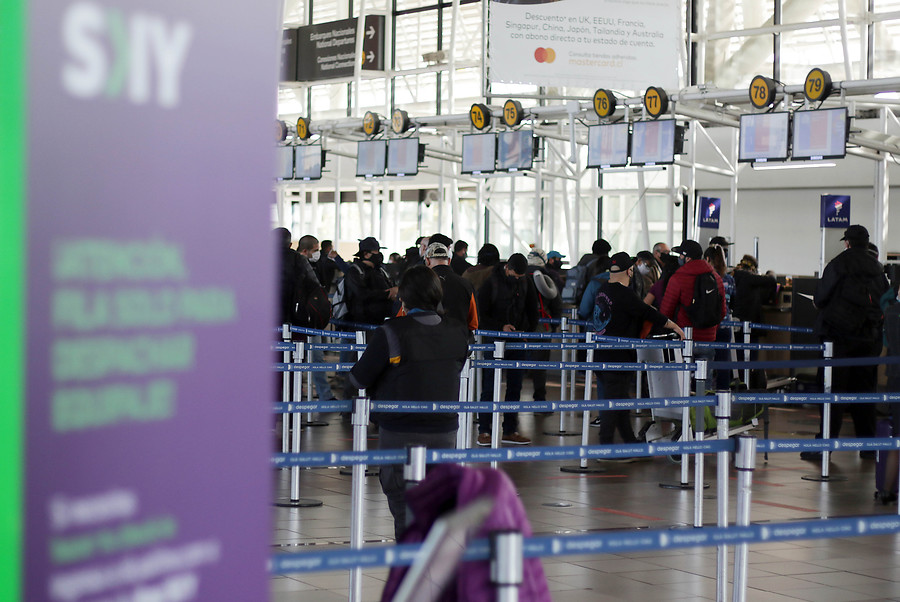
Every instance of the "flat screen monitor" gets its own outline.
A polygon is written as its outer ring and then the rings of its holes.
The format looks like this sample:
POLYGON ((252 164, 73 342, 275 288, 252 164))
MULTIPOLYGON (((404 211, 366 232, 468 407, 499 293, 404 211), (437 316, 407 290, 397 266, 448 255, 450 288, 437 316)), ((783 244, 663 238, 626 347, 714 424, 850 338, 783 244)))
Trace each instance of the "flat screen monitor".
POLYGON ((321 179, 322 175, 323 157, 323 151, 321 145, 307 145, 295 147, 295 179, 302 180, 316 180, 321 179))
POLYGON ((413 176, 418 173, 419 153, 419 138, 402 138, 400 139, 391 139, 387 141, 387 175, 394 176, 413 176))
POLYGON ((752 162, 783 161, 788 158, 789 124, 789 112, 774 112, 758 114, 745 114, 740 116, 739 149, 739 162, 752 162))
POLYGON ((293 178, 294 154, 292 146, 278 146, 276 149, 276 170, 275 172, 277 180, 289 180, 293 178))
POLYGON ((626 121, 622 123, 588 126, 588 158, 587 167, 619 167, 627 165, 629 150, 629 125, 626 121))
POLYGON ((843 158, 846 154, 846 144, 848 133, 848 111, 846 107, 832 109, 801 111, 795 111, 793 115, 792 148, 792 159, 797 160, 836 158, 843 158))
POLYGON ((386 160, 386 142, 383 140, 358 141, 357 167, 356 176, 361 177, 383 176, 385 174, 386 160))
POLYGON ((498 133, 497 170, 512 172, 531 169, 533 165, 534 153, 534 139, 532 130, 517 130, 498 133))
POLYGON ((472 174, 485 174, 494 172, 495 168, 497 139, 494 134, 468 134, 463 136, 462 162, 461 173, 472 174))
POLYGON ((638 121, 633 122, 631 158, 631 165, 646 165, 669 164, 674 162, 676 139, 676 121, 671 119, 664 120, 638 121))

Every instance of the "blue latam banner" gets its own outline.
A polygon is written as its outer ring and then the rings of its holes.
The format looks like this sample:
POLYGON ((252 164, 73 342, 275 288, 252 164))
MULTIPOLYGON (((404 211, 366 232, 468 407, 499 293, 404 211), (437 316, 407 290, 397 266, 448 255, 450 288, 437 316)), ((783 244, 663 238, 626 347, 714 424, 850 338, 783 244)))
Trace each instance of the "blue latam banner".
POLYGON ((821 195, 820 226, 824 228, 846 228, 850 226, 850 196, 844 195, 821 195))
POLYGON ((698 222, 698 228, 707 228, 718 229, 720 220, 721 198, 700 197, 700 212, 698 222))

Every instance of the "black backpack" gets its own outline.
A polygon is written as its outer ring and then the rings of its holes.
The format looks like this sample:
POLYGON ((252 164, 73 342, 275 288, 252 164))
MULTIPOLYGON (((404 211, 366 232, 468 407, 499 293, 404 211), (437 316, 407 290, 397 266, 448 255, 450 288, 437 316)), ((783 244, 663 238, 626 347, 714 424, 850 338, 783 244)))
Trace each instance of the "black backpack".
POLYGON ((295 324, 317 329, 323 329, 328 325, 331 319, 332 311, 331 303, 327 293, 323 287, 313 280, 309 278, 302 284, 300 297, 297 304, 295 314, 295 324))
POLYGON ((700 273, 695 279, 692 303, 685 309, 693 326, 697 328, 707 328, 718 325, 722 319, 721 309, 722 305, 722 297, 719 291, 718 282, 713 272, 700 273))

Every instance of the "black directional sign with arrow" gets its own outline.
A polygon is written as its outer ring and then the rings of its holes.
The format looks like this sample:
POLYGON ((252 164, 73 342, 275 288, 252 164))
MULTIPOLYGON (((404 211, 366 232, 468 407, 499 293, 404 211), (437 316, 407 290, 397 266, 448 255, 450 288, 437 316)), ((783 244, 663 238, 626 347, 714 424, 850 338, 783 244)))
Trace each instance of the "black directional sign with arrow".
POLYGON ((362 70, 380 71, 384 69, 385 51, 385 17, 381 15, 366 15, 364 23, 361 54, 356 54, 356 38, 358 19, 353 18, 297 28, 297 73, 298 81, 315 81, 327 79, 353 77, 356 61, 360 62, 362 70))

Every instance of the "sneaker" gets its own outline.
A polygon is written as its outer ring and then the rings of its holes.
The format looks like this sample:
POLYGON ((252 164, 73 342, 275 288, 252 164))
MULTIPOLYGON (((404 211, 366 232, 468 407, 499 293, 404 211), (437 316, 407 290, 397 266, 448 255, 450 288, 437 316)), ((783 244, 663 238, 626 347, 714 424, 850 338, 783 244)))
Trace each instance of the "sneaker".
POLYGON ((872 460, 876 460, 876 452, 873 450, 863 450, 859 452, 859 456, 861 459, 872 460))
POLYGON ((492 442, 490 433, 480 433, 477 438, 477 445, 482 446, 491 446, 492 442))
POLYGON ((800 453, 800 459, 807 461, 815 461, 820 462, 822 459, 822 452, 816 451, 804 451, 800 453))
POLYGON ((589 423, 591 427, 595 427, 599 428, 601 425, 601 420, 600 415, 593 420, 589 423))
POLYGON ((517 432, 509 434, 503 434, 501 441, 504 443, 519 445, 526 445, 531 443, 531 439, 528 438, 521 435, 517 432))
POLYGON ((598 461, 602 462, 617 463, 631 463, 639 461, 646 459, 642 457, 611 457, 609 458, 598 458, 598 461))

